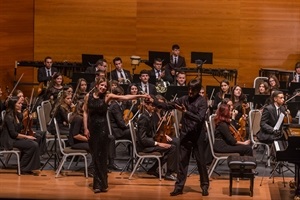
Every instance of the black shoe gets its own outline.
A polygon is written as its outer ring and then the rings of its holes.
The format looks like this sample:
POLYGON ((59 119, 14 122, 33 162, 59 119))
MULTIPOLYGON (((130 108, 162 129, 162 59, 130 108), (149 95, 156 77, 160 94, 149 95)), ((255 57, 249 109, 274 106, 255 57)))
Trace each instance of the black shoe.
POLYGON ((93 193, 100 193, 101 191, 101 189, 97 188, 92 190, 95 192, 93 193))
POLYGON ((150 170, 146 172, 148 173, 146 174, 152 175, 158 178, 159 178, 159 173, 155 171, 151 170, 150 170))
POLYGON ((102 193, 103 192, 108 192, 108 188, 102 189, 104 188, 100 189, 102 193))
POLYGON ((202 190, 202 196, 208 196, 209 195, 208 188, 207 187, 203 187, 202 190))
POLYGON ((182 190, 176 189, 174 189, 174 191, 170 193, 170 196, 176 196, 182 194, 183 194, 182 190))
POLYGON ((109 167, 108 168, 109 170, 120 171, 123 169, 119 167, 115 164, 111 164, 107 166, 109 167))
POLYGON ((164 179, 166 180, 175 181, 177 180, 176 176, 175 176, 171 174, 166 174, 164 179))
POLYGON ((21 175, 33 175, 34 173, 35 172, 29 171, 21 171, 21 175))

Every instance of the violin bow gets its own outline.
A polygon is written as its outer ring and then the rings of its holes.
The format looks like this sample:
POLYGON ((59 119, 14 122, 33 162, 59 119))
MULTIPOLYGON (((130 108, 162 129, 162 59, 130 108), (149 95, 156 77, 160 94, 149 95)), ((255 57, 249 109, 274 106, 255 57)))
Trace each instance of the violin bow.
POLYGON ((9 96, 11 96, 18 85, 24 74, 23 72, 22 74, 16 83, 14 87, 10 93, 9 96))

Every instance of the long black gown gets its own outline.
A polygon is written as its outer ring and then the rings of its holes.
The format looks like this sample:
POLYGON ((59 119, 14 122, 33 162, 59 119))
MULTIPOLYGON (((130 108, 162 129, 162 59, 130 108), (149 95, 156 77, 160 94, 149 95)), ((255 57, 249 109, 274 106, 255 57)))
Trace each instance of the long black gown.
POLYGON ((108 168, 107 164, 108 154, 108 133, 109 135, 107 120, 106 115, 108 106, 105 102, 105 94, 100 94, 99 98, 94 98, 92 93, 90 93, 87 106, 88 108, 88 128, 90 135, 89 144, 94 164, 93 189, 108 189, 108 178, 107 174, 108 168))

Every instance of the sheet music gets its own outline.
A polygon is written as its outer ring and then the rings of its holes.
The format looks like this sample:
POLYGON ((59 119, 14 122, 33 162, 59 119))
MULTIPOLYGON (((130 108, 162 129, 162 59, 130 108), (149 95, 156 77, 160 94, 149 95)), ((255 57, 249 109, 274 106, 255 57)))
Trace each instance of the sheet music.
POLYGON ((284 114, 282 113, 281 112, 278 120, 274 128, 274 130, 279 130, 280 127, 282 123, 284 118, 284 114))

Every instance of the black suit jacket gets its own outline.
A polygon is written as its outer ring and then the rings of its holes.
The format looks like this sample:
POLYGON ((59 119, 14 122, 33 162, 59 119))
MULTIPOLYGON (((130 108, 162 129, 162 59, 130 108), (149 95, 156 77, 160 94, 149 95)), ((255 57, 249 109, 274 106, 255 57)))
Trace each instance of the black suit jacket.
MULTIPOLYGON (((274 128, 278 120, 278 117, 276 108, 274 104, 270 104, 263 109, 263 111, 260 123, 260 130, 257 134, 259 141, 266 143, 272 143, 275 137, 274 128)), ((281 105, 280 110, 283 114, 285 111, 285 110, 281 105)), ((280 128, 279 131, 282 132, 283 130, 283 123, 282 123, 280 128)))
MULTIPOLYGON (((112 71, 108 73, 108 78, 112 78, 110 79, 114 80, 118 81, 118 74, 116 69, 112 70, 112 71)), ((132 81, 132 77, 129 71, 124 69, 123 70, 126 77, 126 79, 128 79, 131 83, 132 81)))
POLYGON ((129 130, 129 128, 127 127, 123 118, 124 107, 122 103, 121 107, 116 101, 114 101, 110 104, 109 109, 109 114, 112 131, 116 139, 121 138, 123 135, 124 137, 124 132, 125 130, 129 130))
MULTIPOLYGON (((155 85, 154 85, 150 83, 148 83, 149 85, 149 89, 148 94, 157 95, 157 91, 156 90, 155 85)), ((141 83, 139 83, 137 84, 139 89, 143 91, 144 91, 142 87, 141 83)))
MULTIPOLYGON (((169 69, 167 68, 165 68, 165 76, 163 77, 163 81, 166 81, 170 83, 173 83, 173 77, 172 77, 169 69)), ((150 76, 156 77, 156 69, 153 68, 150 72, 150 76)))
POLYGON ((85 73, 89 73, 94 74, 96 73, 96 68, 92 66, 88 67, 85 71, 85 73))
POLYGON ((173 63, 174 58, 173 60, 173 55, 171 55, 170 58, 170 67, 173 68, 177 69, 186 67, 186 65, 185 58, 179 55, 178 58, 176 65, 175 63, 173 63))
MULTIPOLYGON (((51 76, 47 77, 47 75, 45 67, 40 67, 38 70, 38 82, 42 83, 41 82, 47 83, 46 82, 51 80, 52 77, 51 78, 51 76)), ((53 77, 54 73, 56 73, 58 72, 57 68, 53 67, 50 68, 51 72, 51 74, 53 77)))
POLYGON ((150 152, 155 150, 155 142, 154 137, 156 132, 154 123, 152 119, 147 111, 145 111, 139 118, 138 122, 137 123, 137 144, 139 151, 143 151, 143 150, 147 149, 147 152, 150 152))

